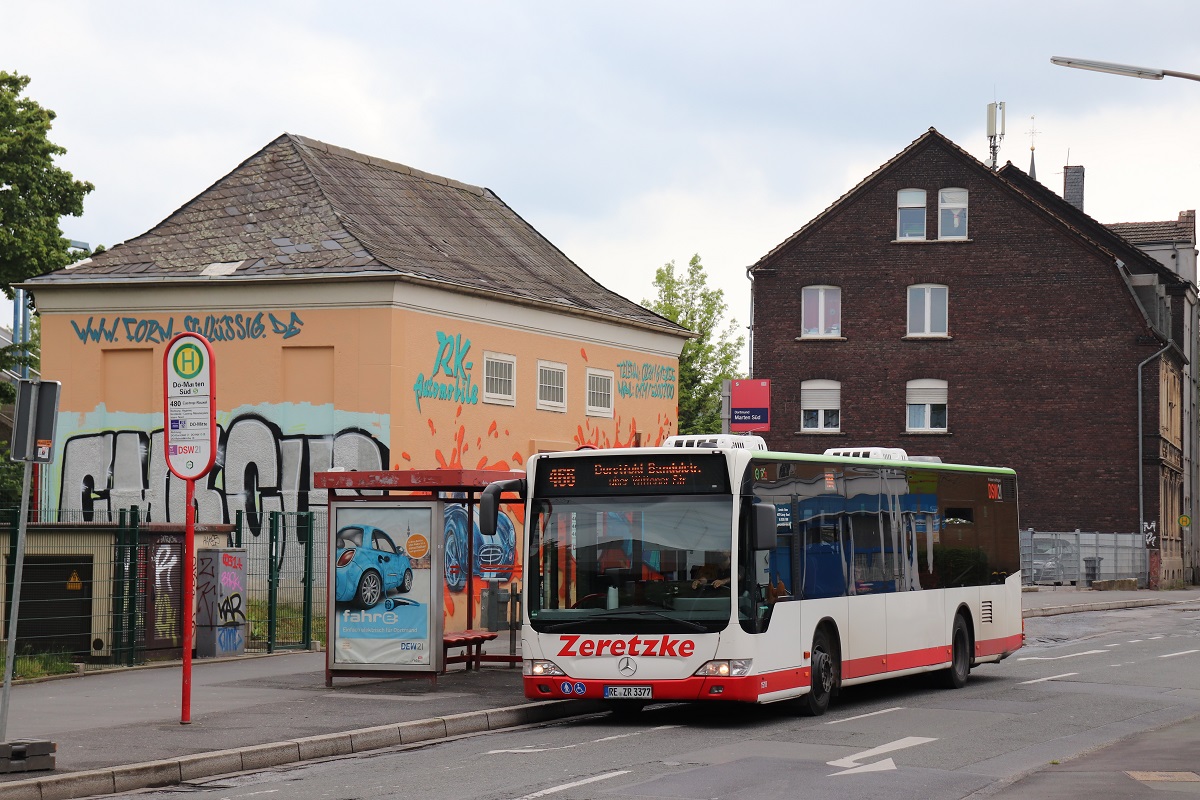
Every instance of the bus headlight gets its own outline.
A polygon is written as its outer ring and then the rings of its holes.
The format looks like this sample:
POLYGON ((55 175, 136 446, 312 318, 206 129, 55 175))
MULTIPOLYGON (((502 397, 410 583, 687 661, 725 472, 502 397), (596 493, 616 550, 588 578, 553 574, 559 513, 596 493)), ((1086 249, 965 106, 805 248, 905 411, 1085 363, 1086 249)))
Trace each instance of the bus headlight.
POLYGON ((551 661, 538 659, 527 660, 522 661, 523 667, 522 671, 524 676, 532 676, 536 677, 547 676, 565 676, 565 672, 551 661))
POLYGON ((701 666, 695 673, 696 676, 705 677, 737 677, 749 675, 752 664, 752 659, 731 659, 729 660, 716 660, 710 661, 701 666))

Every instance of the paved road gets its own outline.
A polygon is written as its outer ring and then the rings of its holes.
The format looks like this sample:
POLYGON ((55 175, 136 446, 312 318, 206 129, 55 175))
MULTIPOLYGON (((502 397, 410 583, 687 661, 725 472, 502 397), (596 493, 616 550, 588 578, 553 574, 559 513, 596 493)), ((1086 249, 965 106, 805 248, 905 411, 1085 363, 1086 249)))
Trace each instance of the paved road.
MULTIPOLYGON (((825 718, 800 718, 783 706, 746 709, 707 705, 653 707, 632 723, 605 715, 263 771, 190 785, 195 797, 383 798, 440 797, 471 798, 717 798, 769 800, 807 796, 825 799, 1011 797, 1138 797, 1165 787, 1167 782, 1141 779, 1152 773, 1184 773, 1197 768, 1200 732, 1200 604, 1030 619, 1027 623, 1028 646, 1003 664, 978 668, 963 691, 938 690, 919 677, 848 689, 825 718)), ((167 799, 179 789, 136 796, 167 799)), ((1194 788, 1200 784, 1172 780, 1170 788, 1194 788)))

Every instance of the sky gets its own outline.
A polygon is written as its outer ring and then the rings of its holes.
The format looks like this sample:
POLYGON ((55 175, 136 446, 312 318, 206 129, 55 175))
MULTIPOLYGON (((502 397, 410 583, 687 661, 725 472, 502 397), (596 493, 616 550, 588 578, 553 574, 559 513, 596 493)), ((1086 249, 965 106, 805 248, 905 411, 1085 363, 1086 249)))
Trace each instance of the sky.
MULTIPOLYGON (((672 259, 681 268, 697 253, 742 330, 749 322, 750 287, 745 269, 932 126, 981 160, 987 159, 986 108, 993 100, 1006 103, 1006 131, 999 157, 1026 170, 1035 144, 1038 179, 1061 195, 1063 164, 1082 164, 1086 171, 1085 210, 1101 222, 1168 220, 1200 204, 1200 83, 1182 79, 1142 80, 1052 66, 1050 56, 1062 55, 1200 73, 1200 4, 1192 0, 1047 0, 998 3, 870 0, 765 2, 548 1, 422 2, 223 1, 195 3, 0 0, 0 69, 31 77, 27 95, 58 114, 50 138, 68 150, 58 163, 94 186, 81 217, 61 221, 66 238, 110 246, 145 232, 282 133, 296 133, 490 189, 595 279, 634 301, 653 299, 655 270, 672 259)), ((11 324, 12 312, 0 304, 0 323, 11 324)))

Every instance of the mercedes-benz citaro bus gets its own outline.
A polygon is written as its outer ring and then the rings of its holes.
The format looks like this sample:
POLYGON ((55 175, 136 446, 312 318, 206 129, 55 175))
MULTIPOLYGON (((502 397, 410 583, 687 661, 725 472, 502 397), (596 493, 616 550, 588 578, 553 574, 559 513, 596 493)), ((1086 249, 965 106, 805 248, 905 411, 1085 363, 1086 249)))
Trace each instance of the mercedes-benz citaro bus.
POLYGON ((524 693, 530 698, 606 699, 617 712, 635 711, 650 702, 719 701, 766 703, 794 699, 805 713, 821 715, 842 686, 925 672, 938 672, 946 687, 963 687, 973 666, 1006 658, 1023 644, 1016 476, 1012 469, 947 464, 888 448, 835 449, 823 455, 769 452, 760 436, 670 436, 661 447, 577 451, 533 455, 525 478, 490 484, 480 500, 484 535, 494 528, 503 493, 515 493, 525 504, 522 635, 524 693))

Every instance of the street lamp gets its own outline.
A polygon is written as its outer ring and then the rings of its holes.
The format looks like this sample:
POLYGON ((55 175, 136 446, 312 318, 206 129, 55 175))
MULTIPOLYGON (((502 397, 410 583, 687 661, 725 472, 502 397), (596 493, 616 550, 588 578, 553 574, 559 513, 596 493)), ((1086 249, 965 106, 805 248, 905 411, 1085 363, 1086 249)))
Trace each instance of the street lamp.
POLYGON ((1181 78, 1200 82, 1200 75, 1189 73, 1157 68, 1125 65, 1121 64, 1083 59, 1062 57, 1055 56, 1051 58, 1052 63, 1059 66, 1074 68, 1152 80, 1161 80, 1166 76, 1181 78))

